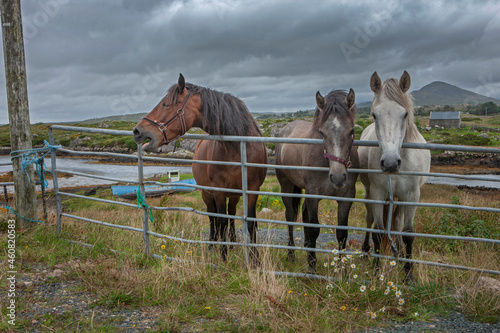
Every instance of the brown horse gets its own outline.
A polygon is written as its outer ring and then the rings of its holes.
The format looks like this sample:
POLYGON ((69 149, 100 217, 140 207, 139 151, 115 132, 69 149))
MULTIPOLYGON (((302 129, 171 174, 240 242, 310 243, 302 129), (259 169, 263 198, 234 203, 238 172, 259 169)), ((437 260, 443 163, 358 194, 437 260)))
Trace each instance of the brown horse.
MULTIPOLYGON (((183 134, 192 127, 198 127, 212 135, 251 136, 262 136, 257 124, 245 105, 242 101, 232 95, 187 83, 181 73, 177 83, 170 88, 167 94, 150 113, 139 122, 133 130, 134 136, 134 141, 138 144, 150 139, 143 147, 145 151, 156 151, 160 145, 167 144, 183 134)), ((198 185, 231 189, 242 189, 241 167, 237 166, 217 165, 193 163, 193 174, 198 185)), ((195 153, 194 160, 234 162, 239 162, 241 158, 239 142, 200 140, 195 153)), ((207 207, 208 212, 226 215, 227 199, 229 198, 228 214, 234 215, 241 194, 224 191, 202 190, 202 197, 207 207)), ((267 152, 263 143, 247 143, 247 162, 253 163, 267 164, 267 152)), ((228 218, 210 216, 210 240, 226 239, 228 218)), ((258 191, 265 179, 266 173, 266 168, 248 167, 248 190, 258 191)), ((249 194, 247 216, 251 218, 256 217, 256 205, 258 196, 254 194, 249 194)), ((248 228, 251 242, 256 243, 257 222, 249 221, 248 228)), ((224 261, 227 256, 227 245, 221 245, 221 253, 224 261)), ((251 253, 254 260, 258 259, 257 249, 252 248, 251 253)), ((235 241, 234 228, 234 221, 232 224, 231 240, 235 241)))
MULTIPOLYGON (((283 193, 300 193, 304 188, 306 194, 336 196, 354 198, 357 173, 347 173, 347 168, 351 166, 355 168, 359 168, 359 161, 356 148, 352 144, 354 139, 355 95, 352 88, 347 95, 344 91, 335 90, 331 92, 324 98, 318 91, 316 95, 317 108, 312 123, 300 120, 294 121, 283 128, 279 133, 279 137, 323 139, 323 146, 304 144, 276 144, 276 164, 315 167, 328 167, 330 172, 325 172, 296 169, 292 170, 284 169, 277 169, 276 173, 283 193)), ((303 223, 319 223, 318 216, 318 209, 319 199, 306 198, 302 208, 303 223)), ((301 198, 282 197, 285 207, 286 220, 290 222, 296 222, 301 198)), ((338 201, 338 225, 347 226, 349 214, 352 202, 338 201)), ((305 247, 314 248, 321 229, 313 227, 305 227, 305 247)), ((344 230, 336 230, 340 250, 345 249, 348 232, 344 230)), ((314 251, 308 253, 309 270, 314 271, 317 259, 314 251)), ((289 225, 289 246, 294 246, 293 226, 289 225)), ((294 250, 289 250, 288 256, 290 260, 294 260, 294 250)))

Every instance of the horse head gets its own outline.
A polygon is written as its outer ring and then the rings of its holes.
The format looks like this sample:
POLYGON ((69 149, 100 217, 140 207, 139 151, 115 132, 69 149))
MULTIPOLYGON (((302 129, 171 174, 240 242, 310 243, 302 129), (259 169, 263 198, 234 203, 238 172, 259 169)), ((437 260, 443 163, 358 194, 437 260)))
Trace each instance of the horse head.
POLYGON ((323 139, 324 157, 329 159, 329 179, 335 188, 345 188, 347 180, 347 169, 350 165, 350 155, 354 137, 355 97, 355 92, 351 89, 347 95, 342 91, 332 91, 324 98, 318 90, 316 97, 317 110, 313 122, 323 139))
POLYGON ((184 134, 193 126, 200 126, 194 123, 199 117, 201 106, 201 101, 200 96, 187 89, 184 77, 180 74, 177 84, 172 86, 166 96, 154 107, 152 111, 139 122, 133 130, 134 140, 138 145, 148 140, 151 140, 143 145, 143 150, 151 152, 156 151, 161 145, 170 143, 178 137, 184 134))
POLYGON ((370 80, 370 86, 375 95, 372 103, 371 114, 374 120, 376 135, 382 152, 380 162, 381 170, 385 173, 390 174, 394 174, 398 172, 401 166, 400 150, 407 134, 408 121, 413 118, 413 109, 411 97, 408 92, 411 84, 410 75, 405 70, 399 81, 392 78, 387 80, 382 84, 381 80, 376 71, 373 73, 370 80))

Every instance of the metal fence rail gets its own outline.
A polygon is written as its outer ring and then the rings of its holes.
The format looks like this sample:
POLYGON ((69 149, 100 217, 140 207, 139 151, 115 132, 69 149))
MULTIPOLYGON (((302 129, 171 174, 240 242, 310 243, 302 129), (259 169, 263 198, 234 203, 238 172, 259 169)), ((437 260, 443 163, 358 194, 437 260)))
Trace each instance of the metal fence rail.
MULTIPOLYGON (((302 226, 330 229, 341 229, 377 233, 384 233, 388 235, 410 235, 416 237, 500 244, 500 240, 474 237, 466 237, 390 231, 390 222, 387 230, 377 230, 358 227, 321 225, 256 218, 249 218, 246 213, 248 204, 247 199, 248 194, 287 196, 367 203, 398 205, 411 205, 423 207, 437 207, 441 208, 483 211, 500 213, 500 208, 430 203, 418 203, 394 201, 391 196, 389 201, 383 201, 305 194, 294 194, 248 190, 246 183, 247 178, 246 171, 248 167, 259 167, 289 169, 299 168, 325 172, 329 168, 322 168, 290 166, 280 166, 269 164, 255 164, 246 162, 246 142, 322 144, 320 139, 301 139, 258 137, 220 136, 187 134, 182 137, 188 139, 195 139, 227 141, 239 141, 240 145, 242 162, 192 161, 183 159, 142 156, 142 147, 138 145, 138 155, 134 155, 100 152, 78 152, 60 147, 59 151, 70 154, 81 155, 110 156, 137 160, 139 180, 134 181, 90 175, 56 168, 56 153, 52 152, 52 165, 54 188, 57 206, 57 232, 61 232, 61 216, 103 225, 110 227, 142 232, 145 242, 145 252, 149 255, 149 235, 193 244, 215 244, 238 245, 244 246, 245 252, 245 261, 248 262, 248 247, 262 247, 331 253, 331 250, 287 246, 271 244, 250 244, 246 225, 247 221, 285 225, 302 226), (137 205, 61 192, 58 188, 57 173, 60 172, 100 179, 138 184, 144 194, 144 184, 169 185, 164 183, 143 181, 143 161, 215 164, 234 165, 242 167, 242 190, 236 190, 188 184, 184 186, 200 189, 230 192, 242 194, 243 202, 243 216, 233 216, 204 212, 193 208, 183 207, 143 207, 143 229, 113 224, 64 213, 61 210, 61 196, 79 198, 137 208, 137 205), (239 243, 192 240, 156 233, 149 230, 148 221, 148 210, 180 211, 193 213, 208 216, 222 216, 237 219, 243 221, 243 242, 239 243)), ((500 154, 500 148, 473 147, 452 145, 403 143, 403 148, 472 152, 477 153, 500 154)), ((53 130, 73 131, 125 136, 132 136, 132 131, 124 131, 56 125, 52 125, 49 129, 50 144, 54 146, 53 130)), ((469 270, 500 275, 500 271, 491 270, 412 259, 398 258, 376 254, 370 254, 370 256, 388 259, 396 259, 402 262, 409 262, 456 269, 469 270)), ((435 176, 461 179, 500 182, 492 177, 467 176, 439 173, 421 173, 399 172, 403 175, 435 176)), ((378 147, 378 141, 364 141, 355 140, 353 145, 378 147)), ((369 173, 383 173, 379 170, 352 169, 348 172, 369 173)), ((278 274, 287 274, 293 276, 301 273, 279 272, 274 272, 278 274)), ((339 253, 357 254, 346 250, 339 253)), ((392 218, 392 211, 389 211, 389 219, 392 218)))

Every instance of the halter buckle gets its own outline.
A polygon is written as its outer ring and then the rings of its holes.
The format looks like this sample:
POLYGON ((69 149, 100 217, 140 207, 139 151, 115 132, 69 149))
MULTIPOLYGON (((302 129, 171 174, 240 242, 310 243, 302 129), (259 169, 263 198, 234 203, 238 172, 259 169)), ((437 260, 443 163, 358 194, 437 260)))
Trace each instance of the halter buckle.
POLYGON ((166 130, 167 129, 167 125, 164 123, 157 123, 158 127, 158 129, 162 132, 166 130))

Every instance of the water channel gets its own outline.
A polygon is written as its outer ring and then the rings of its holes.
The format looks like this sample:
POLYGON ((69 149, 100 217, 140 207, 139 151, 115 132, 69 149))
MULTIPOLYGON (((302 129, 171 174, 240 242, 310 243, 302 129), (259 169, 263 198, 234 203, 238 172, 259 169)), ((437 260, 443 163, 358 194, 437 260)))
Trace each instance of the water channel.
MULTIPOLYGON (((65 170, 98 176, 122 179, 126 181, 138 181, 138 169, 136 165, 111 164, 100 164, 91 159, 71 158, 57 157, 57 168, 61 170, 65 170)), ((429 177, 427 183, 433 184, 464 185, 474 187, 487 187, 500 189, 500 175, 477 175, 475 176, 495 180, 473 180, 439 177, 429 177)), ((74 176, 69 178, 58 178, 60 188, 71 187, 106 185, 114 184, 114 181, 95 179, 82 176, 74 176)), ((148 166, 144 165, 144 178, 151 177, 157 174, 165 174, 169 171, 179 170, 182 173, 192 173, 191 167, 179 166, 164 166, 158 165, 148 166)), ((0 175, 12 170, 11 166, 0 165, 0 175)), ((0 156, 0 164, 2 164, 10 162, 10 156, 0 156)), ((51 168, 50 158, 46 158, 46 167, 51 168)), ((49 181, 48 190, 53 188, 52 181, 49 181)), ((13 192, 13 188, 9 186, 9 192, 13 192)))

